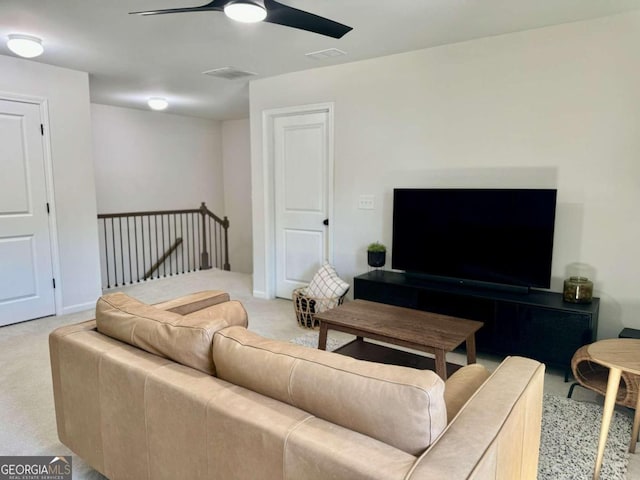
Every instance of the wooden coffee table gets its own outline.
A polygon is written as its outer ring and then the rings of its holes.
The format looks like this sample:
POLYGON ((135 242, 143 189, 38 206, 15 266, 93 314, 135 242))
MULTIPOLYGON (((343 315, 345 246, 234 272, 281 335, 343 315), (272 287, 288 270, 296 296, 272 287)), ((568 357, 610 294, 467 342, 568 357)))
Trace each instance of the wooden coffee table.
MULTIPOLYGON (((327 330, 334 330, 356 335, 357 339, 353 342, 363 343, 363 337, 387 343, 430 353, 435 355, 435 371, 443 379, 447 378, 446 354, 466 342, 467 362, 471 364, 476 362, 475 332, 481 328, 484 323, 476 321, 362 300, 355 300, 314 316, 320 321, 319 349, 326 349, 327 330)), ((348 354, 350 344, 336 351, 348 354)), ((373 345, 367 341, 363 345, 373 345)))

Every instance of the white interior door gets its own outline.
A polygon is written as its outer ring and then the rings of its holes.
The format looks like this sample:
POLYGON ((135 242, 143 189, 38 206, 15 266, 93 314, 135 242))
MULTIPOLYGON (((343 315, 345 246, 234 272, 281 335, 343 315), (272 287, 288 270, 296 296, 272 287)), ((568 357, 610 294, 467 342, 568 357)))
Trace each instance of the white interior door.
POLYGON ((274 119, 273 132, 275 195, 275 243, 276 297, 291 298, 292 289, 308 284, 312 276, 329 254, 329 219, 331 187, 330 121, 328 111, 281 116, 274 119))
POLYGON ((41 128, 40 108, 37 104, 13 101, 0 100, 0 213, 0 325, 8 324, 54 314, 55 306, 46 188, 43 144, 41 128))

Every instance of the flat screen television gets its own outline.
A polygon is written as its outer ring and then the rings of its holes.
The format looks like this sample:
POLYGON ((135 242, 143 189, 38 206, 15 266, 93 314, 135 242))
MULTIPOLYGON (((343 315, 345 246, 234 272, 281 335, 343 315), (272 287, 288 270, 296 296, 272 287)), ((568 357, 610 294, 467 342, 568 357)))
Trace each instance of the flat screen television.
POLYGON ((548 189, 394 189, 393 220, 392 268, 410 273, 436 277, 437 279, 491 286, 512 286, 518 289, 532 287, 549 288, 550 284, 557 190, 548 189))

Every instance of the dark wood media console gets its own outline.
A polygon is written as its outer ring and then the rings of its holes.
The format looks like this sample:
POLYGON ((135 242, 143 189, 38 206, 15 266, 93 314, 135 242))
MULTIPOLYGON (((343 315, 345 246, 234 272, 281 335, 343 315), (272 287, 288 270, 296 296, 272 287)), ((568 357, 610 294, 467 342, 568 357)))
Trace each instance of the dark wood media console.
POLYGON ((594 298, 591 304, 575 304, 564 302, 560 293, 532 290, 527 294, 515 293, 432 281, 401 273, 381 270, 375 270, 354 278, 354 298, 411 308, 484 322, 484 326, 476 334, 477 351, 502 355, 519 355, 533 358, 544 363, 563 368, 568 373, 572 356, 580 346, 595 341, 598 322, 599 298, 594 298))

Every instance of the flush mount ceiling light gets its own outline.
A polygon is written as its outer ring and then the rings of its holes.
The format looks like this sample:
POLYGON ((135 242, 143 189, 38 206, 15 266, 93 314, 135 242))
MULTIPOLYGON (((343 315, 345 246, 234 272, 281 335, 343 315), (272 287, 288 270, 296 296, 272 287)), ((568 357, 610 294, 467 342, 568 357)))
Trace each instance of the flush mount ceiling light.
POLYGON ((26 58, 33 58, 42 54, 44 50, 41 39, 35 36, 19 34, 10 34, 8 36, 7 47, 14 53, 19 56, 26 58))
POLYGON ((168 102, 166 99, 158 97, 152 97, 148 99, 148 106, 153 110, 159 111, 164 110, 168 107, 168 102))
POLYGON ((251 1, 245 0, 238 0, 238 1, 226 4, 224 7, 224 12, 226 16, 236 21, 246 23, 255 23, 263 21, 267 15, 266 9, 262 6, 251 1))

